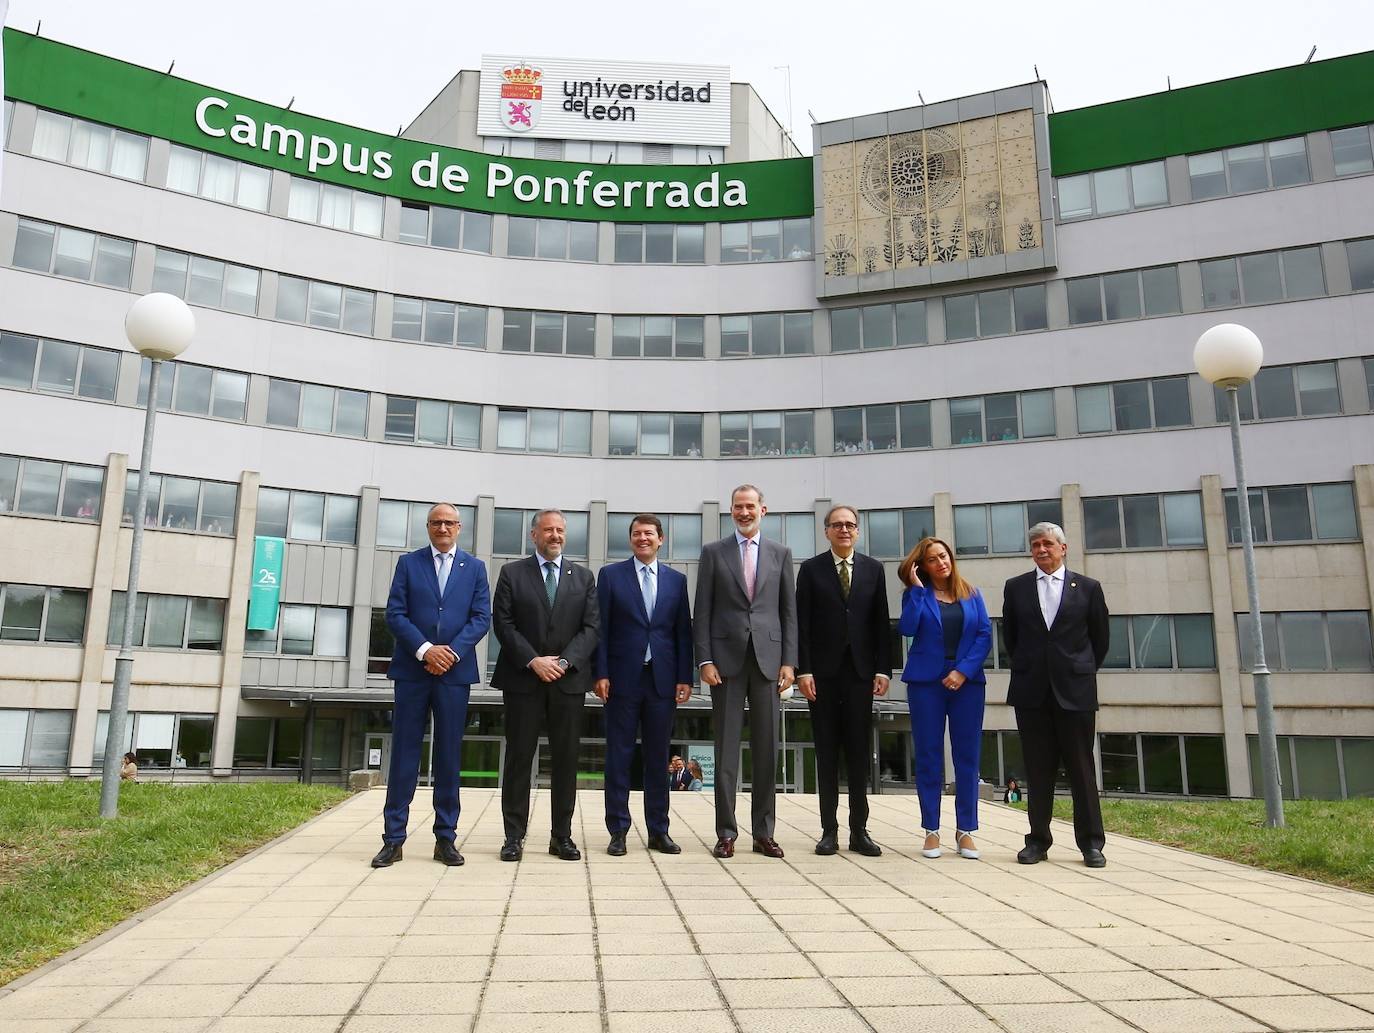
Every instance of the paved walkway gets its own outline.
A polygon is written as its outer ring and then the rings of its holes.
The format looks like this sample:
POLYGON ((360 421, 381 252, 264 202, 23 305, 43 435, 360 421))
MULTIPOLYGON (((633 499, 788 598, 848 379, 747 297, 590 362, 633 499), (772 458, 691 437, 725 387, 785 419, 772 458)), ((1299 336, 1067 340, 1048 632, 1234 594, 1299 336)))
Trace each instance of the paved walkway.
MULTIPOLYGON (((93 946, 28 977, 0 1000, 0 1033, 389 1033, 421 1029, 474 1033, 876 1033, 991 1031, 1198 1033, 1374 1029, 1374 898, 1126 839, 1109 838, 1106 870, 1085 870, 1063 824, 1050 864, 1016 866, 1025 816, 1000 806, 983 805, 982 861, 920 858, 915 797, 875 797, 870 829, 887 850, 881 858, 814 856, 816 798, 780 796, 778 840, 789 853, 783 862, 744 852, 727 863, 711 858, 713 815, 710 794, 673 793, 673 834, 685 851, 677 857, 648 854, 638 833, 626 858, 607 857, 599 793, 582 793, 577 821, 584 863, 559 862, 533 836, 522 864, 500 863, 500 802, 495 791, 467 790, 460 829, 467 866, 449 870, 430 860, 429 815, 417 809, 413 851, 389 871, 366 867, 379 842, 381 791, 363 793, 273 846, 173 899, 93 946)), ((547 794, 540 793, 531 828, 547 825, 547 794)))

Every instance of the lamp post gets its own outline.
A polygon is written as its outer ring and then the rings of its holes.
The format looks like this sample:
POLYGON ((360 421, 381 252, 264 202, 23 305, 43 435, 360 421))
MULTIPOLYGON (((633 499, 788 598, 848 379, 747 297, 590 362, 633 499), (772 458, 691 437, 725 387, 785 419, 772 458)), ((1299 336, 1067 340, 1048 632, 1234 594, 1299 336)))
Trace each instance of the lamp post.
POLYGON ((132 645, 145 517, 148 499, 149 476, 161 363, 180 355, 190 343, 195 331, 194 315, 181 299, 167 293, 152 293, 138 299, 127 312, 125 323, 126 336, 139 353, 151 361, 136 504, 133 513, 132 539, 120 650, 116 660, 104 758, 99 816, 106 818, 117 817, 124 728, 127 720, 133 661, 132 645))
POLYGON ((1238 387, 1251 381, 1263 364, 1263 349, 1259 338, 1246 327, 1230 322, 1211 327, 1198 338, 1193 355, 1195 367, 1206 380, 1226 390, 1235 470, 1237 498, 1253 645, 1252 671, 1267 827, 1279 828, 1285 825, 1280 781, 1273 708, 1269 688, 1269 672, 1266 664, 1257 578, 1255 567, 1252 528, 1240 433, 1238 387))

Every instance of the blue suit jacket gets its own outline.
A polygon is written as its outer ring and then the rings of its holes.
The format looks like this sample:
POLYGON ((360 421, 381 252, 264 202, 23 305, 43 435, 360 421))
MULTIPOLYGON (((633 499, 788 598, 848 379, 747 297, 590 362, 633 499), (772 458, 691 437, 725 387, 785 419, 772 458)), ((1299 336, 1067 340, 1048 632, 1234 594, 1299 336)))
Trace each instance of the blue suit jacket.
POLYGON ((485 565, 472 555, 456 548, 442 600, 430 546, 401 556, 392 581, 386 609, 386 622, 397 643, 388 673, 394 682, 424 682, 432 679, 443 685, 470 685, 479 681, 475 648, 487 632, 491 622, 490 595, 485 565), (430 675, 414 654, 425 641, 449 646, 459 659, 441 678, 430 675))
MULTIPOLYGON (((941 680, 950 669, 946 662, 943 629, 938 602, 933 591, 926 588, 908 587, 903 596, 899 632, 913 639, 902 677, 904 682, 929 682, 941 680)), ((960 601, 964 622, 953 669, 960 671, 969 683, 986 683, 986 677, 982 665, 991 648, 991 625, 981 593, 975 589, 972 597, 960 601)))
POLYGON ((658 696, 672 698, 677 684, 692 684, 693 645, 686 576, 659 561, 654 613, 646 614, 633 558, 602 567, 598 577, 598 598, 601 617, 601 633, 596 651, 595 678, 610 678, 613 693, 638 687, 646 646, 652 650, 652 673, 655 692, 658 696))

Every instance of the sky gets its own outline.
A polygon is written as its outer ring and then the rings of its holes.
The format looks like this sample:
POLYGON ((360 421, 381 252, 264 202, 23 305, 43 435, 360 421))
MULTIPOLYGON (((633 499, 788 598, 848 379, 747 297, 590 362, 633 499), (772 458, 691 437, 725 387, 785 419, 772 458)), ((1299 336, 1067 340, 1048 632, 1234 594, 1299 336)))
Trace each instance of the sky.
POLYGON ((482 53, 726 64, 734 81, 750 82, 783 125, 789 122, 801 151, 810 153, 810 123, 912 105, 942 100, 1031 81, 1044 77, 1057 111, 1303 62, 1314 44, 1317 60, 1374 48, 1374 3, 1369 0, 1193 0, 1009 2, 986 0, 983 4, 875 1, 823 5, 775 0, 686 0, 609 4, 551 3, 546 0, 496 3, 333 0, 327 3, 274 0, 203 3, 172 0, 11 0, 7 24, 53 39, 161 70, 176 61, 175 75, 280 106, 295 98, 295 110, 390 134, 409 122, 458 70, 479 67, 482 53))

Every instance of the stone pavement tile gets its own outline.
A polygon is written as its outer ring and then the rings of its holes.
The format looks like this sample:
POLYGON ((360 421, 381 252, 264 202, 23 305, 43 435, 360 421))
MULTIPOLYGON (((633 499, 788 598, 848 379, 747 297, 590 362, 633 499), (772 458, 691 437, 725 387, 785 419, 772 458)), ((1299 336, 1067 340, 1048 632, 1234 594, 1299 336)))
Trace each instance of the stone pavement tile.
POLYGON ((235 1016, 265 1016, 330 1015, 341 1016, 348 1013, 357 1003, 368 985, 362 983, 300 984, 273 983, 259 983, 248 991, 228 1012, 235 1016))
POLYGON ((257 981, 273 964, 273 958, 250 958, 232 959, 180 959, 168 963, 147 981, 149 985, 176 984, 204 985, 227 984, 249 985, 257 981))
POLYGON ((795 932, 790 935, 798 948, 804 951, 873 952, 886 952, 892 950, 892 944, 876 933, 869 931, 860 932, 795 932))
POLYGON ((908 957, 899 953, 890 951, 885 953, 871 952, 840 952, 832 953, 818 952, 810 954, 810 959, 823 974, 830 977, 841 976, 919 976, 924 974, 920 967, 908 957))
MULTIPOLYGON (((1335 995, 1337 999, 1374 1014, 1374 992, 1369 993, 1349 994, 1341 994, 1335 995)), ((1374 1021, 1369 1024, 1374 1027, 1374 1021)))
POLYGON ((436 956, 444 954, 490 956, 497 939, 496 935, 484 935, 466 936, 458 935, 424 936, 409 935, 401 938, 394 948, 382 953, 400 956, 436 956))
POLYGON ((816 969, 807 956, 799 952, 750 955, 743 953, 710 954, 705 956, 705 961, 717 979, 728 979, 774 978, 779 979, 808 978, 816 976, 816 969))
MULTIPOLYGON (((1374 955, 1374 939, 1369 940, 1335 943, 1323 943, 1317 948, 1321 955, 1328 957, 1333 960, 1341 960, 1359 964, 1367 963, 1374 955)), ((1320 964, 1326 964, 1331 962, 1325 961, 1320 964)))
POLYGON ((776 915, 787 914, 824 914, 847 913, 847 909, 838 901, 827 897, 809 898, 794 898, 770 896, 756 899, 754 903, 768 913, 776 915))
POLYGON ((1347 1030, 1374 1026, 1374 1015, 1341 1001, 1317 995, 1302 996, 1256 997, 1222 998, 1220 1002, 1245 1013, 1278 1029, 1313 1031, 1318 1030, 1347 1030))
POLYGON ((204 1033, 335 1033, 340 1021, 338 1016, 230 1016, 214 1020, 204 1033))
MULTIPOLYGON (((705 959, 695 955, 688 955, 672 959, 671 965, 664 965, 664 958, 641 955, 620 955, 600 958, 602 977, 606 982, 624 980, 644 981, 649 980, 669 981, 683 979, 700 979, 709 977, 705 959)), ((498 966, 507 959, 497 958, 498 966)), ((772 959, 774 955, 763 956, 772 959)), ((811 974, 809 968, 806 974, 811 974)))
POLYGON ((406 982, 445 982, 452 983, 482 981, 486 979, 491 959, 481 956, 439 956, 435 957, 407 956, 387 959, 374 979, 379 983, 406 982))
POLYGON ((736 1009, 733 1014, 742 1033, 868 1033, 867 1025, 849 1008, 812 1008, 790 1009, 765 1008, 761 1009, 736 1009))
POLYGON ((497 940, 497 951, 499 955, 558 954, 593 954, 593 937, 589 934, 502 934, 497 940))
MULTIPOLYGON (((498 956, 494 962, 490 978, 494 982, 519 982, 528 981, 536 971, 541 978, 562 981, 582 980, 593 981, 597 980, 597 966, 595 957, 588 955, 544 956, 537 959, 527 956, 498 956)), ((473 958, 469 960, 486 963, 486 959, 473 958)), ((408 960, 397 958, 392 961, 408 960)))
MULTIPOLYGON (((505 914, 507 901, 503 899, 476 899, 465 897, 456 899, 429 899, 419 905, 418 915, 428 917, 455 916, 497 916, 505 914)), ((341 916, 348 914, 366 916, 369 912, 363 908, 353 909, 352 901, 341 904, 335 913, 341 916)), ((400 914, 400 911, 377 910, 376 914, 400 914)), ((366 907, 378 907, 381 905, 369 903, 366 907)), ((406 902, 389 902, 399 906, 406 902)))
POLYGON ((154 1017, 118 1018, 96 1017, 81 1027, 82 1032, 99 1033, 202 1033, 214 1019, 208 1016, 154 1017))
POLYGON ((249 987, 242 985, 201 986, 193 993, 180 986, 143 986, 135 988, 102 1012, 102 1017, 123 1018, 155 1018, 169 1016, 199 1016, 220 1017, 229 1011, 249 987))
POLYGON ((1046 948, 1069 949, 1085 947, 1087 943, 1081 938, 1062 929, 1013 927, 1009 928, 983 930, 981 935, 996 945, 1005 948, 1046 948))
MULTIPOLYGON (((500 927, 501 932, 512 935, 521 934, 525 935, 589 933, 594 929, 591 915, 578 915, 509 916, 500 927)), ((418 933, 422 931, 415 928, 414 932, 418 933)), ((494 928, 482 931, 496 931, 494 928)))
POLYGON ((214 935, 235 936, 243 933, 229 930, 238 920, 218 919, 206 921, 198 919, 164 919, 155 915, 126 930, 120 937, 130 942, 153 939, 187 939, 202 941, 214 935))
POLYGON ((414 905, 408 902, 365 902, 366 911, 349 901, 340 902, 333 900, 295 900, 274 895, 272 899, 251 905, 251 914, 258 918, 293 917, 310 916, 321 918, 330 915, 344 915, 344 908, 359 907, 359 914, 392 915, 412 912, 414 905), (409 908, 406 912, 386 909, 384 904, 391 904, 409 908))
POLYGON ((720 980, 718 984, 729 1007, 737 1012, 742 1008, 814 1008, 821 1009, 835 1007, 844 1003, 826 980, 815 977, 790 979, 742 979, 720 980))
POLYGON ((1155 1000, 1189 998, 1195 996, 1191 990, 1177 985, 1151 972, 1137 970, 1090 973, 1060 973, 1056 977, 1059 981, 1075 990, 1087 998, 1098 1002, 1120 1000, 1155 1000))
POLYGON ((991 975, 1032 973, 1033 969, 1023 961, 1006 952, 994 950, 925 950, 908 952, 909 956, 925 970, 936 975, 991 975))
POLYGON ((1098 947, 1077 947, 1073 948, 1029 948, 1015 949, 1009 952, 1038 971, 1050 973, 1123 971, 1134 969, 1134 965, 1117 955, 1098 947))
POLYGON ((298 948, 302 941, 299 937, 291 936, 235 938, 214 938, 194 947, 183 955, 188 960, 253 958, 266 959, 280 958, 298 948))
POLYGON ((946 986, 937 979, 927 976, 903 977, 838 977, 832 981, 849 1002, 857 1007, 946 1005, 960 1003, 958 997, 946 986))
POLYGON ((1185 945, 1173 946, 1113 946, 1113 952, 1141 967, 1154 970, 1163 969, 1186 969, 1231 968, 1241 967, 1241 963, 1227 954, 1217 953, 1209 949, 1185 945))
MULTIPOLYGON (((508 982, 488 984, 480 1005, 483 1013, 549 1013, 599 1011, 601 1007, 599 988, 595 983, 582 981, 548 981, 538 978, 538 973, 531 973, 535 978, 524 983, 508 982)), ((476 1002, 478 986, 472 985, 472 1000, 476 1002)))
MULTIPOLYGON (((1214 945, 1208 949, 1217 954, 1233 959, 1237 964, 1257 968, 1262 967, 1267 969, 1279 967, 1314 966, 1340 964, 1333 957, 1294 943, 1265 942, 1252 944, 1246 943, 1214 945)), ((1181 966, 1160 965, 1152 967, 1164 968, 1197 966, 1181 966)))
POLYGON ((289 951, 290 956, 334 958, 339 957, 385 957, 400 947, 404 940, 402 936, 390 935, 373 937, 332 937, 312 936, 294 942, 294 948, 289 951))
POLYGON ((58 966, 44 975, 41 980, 44 986, 133 986, 141 983, 169 964, 166 959, 146 959, 122 960, 112 957, 93 959, 87 955, 72 962, 58 966))
POLYGON ((1067 1029, 1077 1033, 1132 1033, 1133 1027, 1094 1003, 1079 1002, 1075 1003, 987 1005, 986 1012, 1008 1029, 1021 1033, 1064 1033, 1067 1029))
POLYGON ((893 912, 860 913, 860 917, 872 928, 881 932, 920 930, 934 931, 956 929, 956 923, 949 918, 931 911, 922 909, 909 911, 893 912))
POLYGON ((426 1016, 442 1014, 474 1014, 477 1009, 481 987, 480 983, 377 983, 368 988, 357 1003, 356 1013, 367 1015, 411 1015, 426 1016))
POLYGON ((996 946, 979 936, 969 932, 955 929, 934 931, 926 930, 885 931, 883 935, 900 951, 917 951, 931 949, 933 944, 947 950, 995 950, 996 946))
MULTIPOLYGON (((379 916, 368 917, 330 917, 305 923, 303 928, 290 930, 305 935, 332 937, 361 937, 371 935, 401 935, 407 932, 412 922, 411 916, 379 916)), ((278 921, 273 921, 271 925, 278 928, 278 921)), ((288 920, 279 920, 288 924, 288 920)))
MULTIPOLYGON (((354 1014, 344 1023, 340 1033, 397 1033, 397 1031, 410 1028, 412 1024, 407 1020, 398 1021, 398 1017, 393 1015, 374 1015, 354 1014)), ((440 1030, 467 1030, 474 1017, 470 1014, 437 1014, 425 1016, 425 1028, 440 1030)))
MULTIPOLYGON (((677 909, 670 900, 609 900, 598 902, 596 909, 597 915, 652 915, 677 917, 677 909)), ((522 910, 512 904, 509 914, 560 914, 565 912, 553 904, 546 904, 541 907, 522 910)), ((703 910, 710 910, 708 906, 703 906, 703 910)))
POLYGON ((701 933, 696 936, 698 948, 702 954, 743 953, 761 954, 766 953, 793 953, 797 948, 781 933, 701 933))
MULTIPOLYGON (((598 931, 597 950, 602 956, 619 955, 656 955, 662 957, 672 957, 693 951, 692 941, 686 933, 640 934, 630 934, 598 931)), ((503 936, 500 951, 506 953, 503 936)))
MULTIPOLYGON (((211 933, 216 937, 253 939, 292 936, 301 937, 311 934, 319 925, 332 920, 309 916, 260 918, 251 913, 230 922, 217 931, 203 929, 202 934, 211 933)), ((333 921, 346 922, 358 922, 366 920, 352 919, 340 919, 333 921)), ((382 919, 378 922, 389 923, 396 919, 382 919)), ((378 929, 379 934, 385 930, 378 929)))
POLYGON ((1139 1027, 1147 1033, 1232 1033, 1267 1033, 1267 1027, 1218 1003, 1201 998, 1181 1000, 1123 1001, 1103 1002, 1104 1007, 1139 1027))
MULTIPOLYGON (((407 935, 473 935, 494 934, 501 931, 503 922, 501 916, 431 916, 419 915, 401 932, 407 935)), ((356 921, 350 918, 342 921, 356 921)))
MULTIPOLYGON (((1337 964, 1314 966, 1265 966, 1266 970, 1274 975, 1313 991, 1325 994, 1359 993, 1374 990, 1374 970, 1356 965, 1337 964)), ((1374 965, 1374 952, 1366 959, 1374 965)))
POLYGON ((848 914, 805 915, 790 914, 777 915, 777 925, 787 932, 865 932, 869 930, 865 923, 855 916, 848 914))
POLYGON ((1241 968, 1235 969, 1192 970, 1162 970, 1157 974, 1188 987, 1197 993, 1209 998, 1240 996, 1278 996, 1288 994, 1307 994, 1311 990, 1260 970, 1241 968))
MULTIPOLYGON (((595 919, 595 929, 599 935, 611 934, 648 935, 657 933, 686 935, 689 929, 677 917, 661 916, 598 915, 595 919)), ((522 931, 511 927, 511 921, 507 920, 505 932, 513 932, 522 931)), ((592 920, 587 918, 586 932, 592 932, 592 920)))
POLYGON ((380 956, 349 956, 323 957, 291 955, 276 962, 261 980, 266 983, 364 983, 372 981, 385 959, 380 956))
POLYGON ((8 1018, 0 1014, 0 1033, 71 1033, 84 1021, 79 1018, 8 1018))
MULTIPOLYGON (((479 1015, 473 1033, 602 1033, 602 1016, 595 1011, 559 1014, 501 1013, 484 1012, 479 1015)), ((436 1024, 431 1028, 458 1031, 466 1029, 466 1023, 459 1022, 451 1024, 436 1024)), ((354 1033, 346 1027, 341 1033, 354 1033)), ((394 1025, 387 1033, 396 1033, 394 1025)))
MULTIPOLYGON (((605 986, 605 1003, 607 1012, 720 1010, 725 1006, 711 979, 662 982, 656 980, 608 982, 605 986)), ((694 1028, 695 1023, 689 1023, 683 1028, 694 1028)))
POLYGON ((945 976, 943 981, 973 1004, 1044 1003, 1081 1000, 1079 995, 1041 975, 1026 975, 978 976, 945 976))
POLYGON ((121 937, 116 937, 85 953, 82 957, 82 962, 132 962, 142 960, 169 960, 181 957, 193 950, 203 947, 194 941, 182 939, 126 941, 121 937))
POLYGON ((688 1028, 694 1033, 734 1033, 735 1027, 729 1012, 722 1010, 699 1010, 687 1012, 672 1011, 626 1012, 611 1011, 608 1015, 609 1033, 680 1033, 688 1028))
POLYGON ((1228 923, 1214 923, 1204 924, 1189 923, 1178 925, 1172 924, 1156 926, 1160 930, 1186 943, 1203 946, 1227 943, 1246 943, 1269 942, 1274 938, 1260 931, 1228 923))
MULTIPOLYGON (((744 914, 710 914, 690 915, 686 916, 686 925, 694 933, 730 932, 773 932, 778 928, 770 916, 761 912, 752 912, 744 914)), ((598 925, 603 920, 598 916, 598 925)))
MULTIPOLYGON (((966 1004, 888 1007, 865 1007, 858 1010, 878 1033, 949 1033, 954 1030, 960 1033, 997 1033, 998 1028, 976 1009, 966 1004)), ((1055 1033, 1063 1033, 1062 1029, 1055 1033)))
POLYGON ((1072 933, 1082 939, 1105 947, 1128 946, 1157 946, 1176 945, 1182 943, 1179 939, 1163 932, 1126 922, 1100 926, 1072 928, 1072 933))

